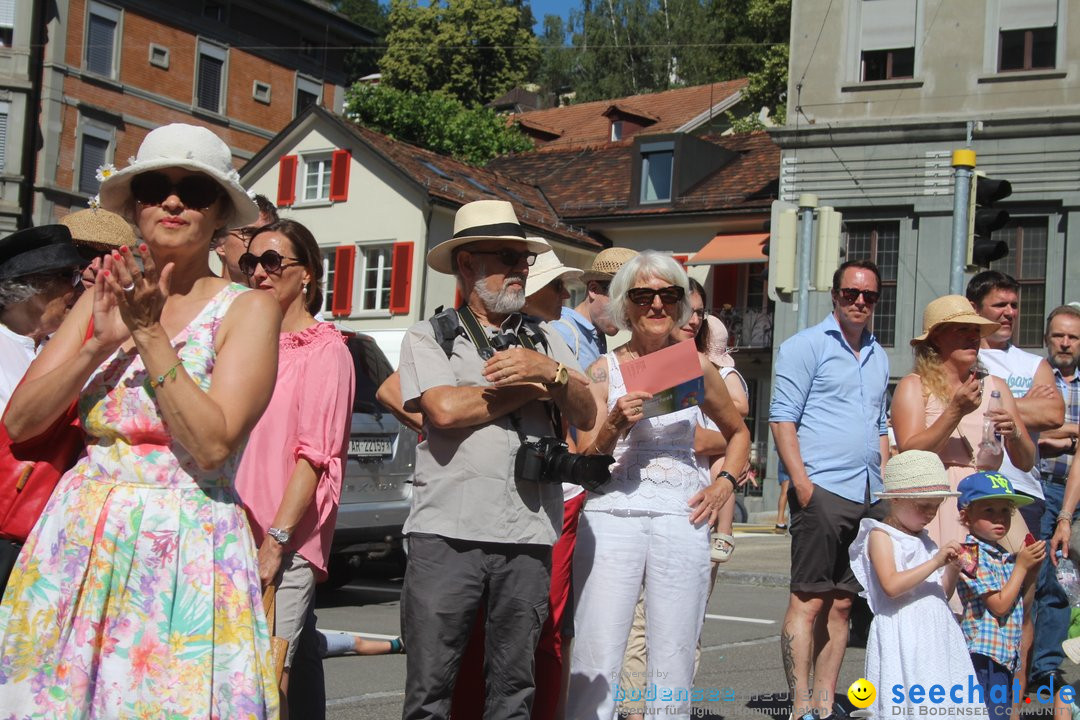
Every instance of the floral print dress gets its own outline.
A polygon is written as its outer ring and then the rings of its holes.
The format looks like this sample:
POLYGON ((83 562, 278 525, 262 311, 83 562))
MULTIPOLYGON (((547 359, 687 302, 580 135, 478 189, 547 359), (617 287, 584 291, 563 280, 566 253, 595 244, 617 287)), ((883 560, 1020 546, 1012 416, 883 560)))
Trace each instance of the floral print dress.
MULTIPOLYGON (((171 440, 148 386, 148 375, 137 352, 118 350, 92 375, 80 398, 79 409, 87 434, 87 452, 60 481, 20 555, 0 607, 0 719, 139 718, 277 718, 278 695, 256 564, 256 552, 244 510, 231 487, 241 451, 237 451, 217 470, 201 470, 186 449, 171 440)), ((244 288, 228 284, 173 341, 187 373, 205 392, 215 360, 214 336, 225 311, 244 288)))

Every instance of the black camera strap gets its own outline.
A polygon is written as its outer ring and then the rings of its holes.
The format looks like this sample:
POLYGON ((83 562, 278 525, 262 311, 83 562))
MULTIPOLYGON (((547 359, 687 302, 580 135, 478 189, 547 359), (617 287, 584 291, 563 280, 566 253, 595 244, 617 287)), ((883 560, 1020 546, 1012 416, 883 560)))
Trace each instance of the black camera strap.
MULTIPOLYGON (((474 345, 481 357, 488 359, 496 352, 491 344, 488 334, 482 327, 472 311, 466 305, 456 309, 463 330, 474 345)), ((558 407, 553 403, 549 403, 544 407, 554 428, 556 436, 561 437, 562 433, 562 425, 561 414, 558 407)), ((536 344, 526 330, 526 323, 522 321, 516 334, 521 345, 528 349, 536 351, 536 344)), ((520 425, 520 415, 515 411, 509 414, 510 421, 521 442, 526 442, 527 438, 520 425)))

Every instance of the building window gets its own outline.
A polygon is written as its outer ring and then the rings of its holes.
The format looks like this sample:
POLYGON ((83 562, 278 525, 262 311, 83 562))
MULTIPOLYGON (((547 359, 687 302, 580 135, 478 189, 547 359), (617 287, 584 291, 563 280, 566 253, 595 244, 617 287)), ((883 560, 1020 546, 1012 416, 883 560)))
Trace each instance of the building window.
POLYGON ((224 113, 224 108, 227 50, 222 47, 199 40, 196 72, 195 104, 198 108, 211 112, 220 114, 224 113))
POLYGON ((641 184, 640 203, 647 203, 670 202, 672 198, 674 146, 673 142, 663 142, 659 143, 642 143, 641 148, 642 161, 641 172, 641 184))
POLYGON ((296 90, 295 109, 294 116, 300 114, 310 106, 319 103, 321 99, 322 86, 317 81, 297 75, 296 90))
POLYGON ((999 53, 998 68, 999 72, 1051 69, 1056 67, 1056 27, 1033 29, 1001 30, 999 38, 999 53))
POLYGON ((1009 255, 992 263, 990 268, 1014 277, 1020 285, 1019 302, 1020 315, 1013 329, 1013 343, 1023 347, 1041 347, 1043 343, 1045 298, 1045 284, 1049 221, 1049 217, 1024 217, 1012 219, 1006 227, 992 233, 992 240, 1004 240, 1009 248, 1009 255))
POLYGON ((95 2, 90 2, 88 14, 85 45, 84 66, 87 71, 105 77, 115 77, 116 57, 118 50, 117 45, 121 15, 121 10, 95 2))
POLYGON ((14 25, 15 0, 0 0, 0 48, 7 48, 12 46, 14 25))
POLYGON ((362 247, 360 255, 361 266, 359 287, 362 310, 389 310, 390 302, 392 262, 392 245, 383 246, 362 247))
POLYGON ((866 82, 903 78, 913 78, 915 70, 916 22, 920 3, 916 0, 861 0, 858 7, 859 13, 858 38, 859 79, 866 82))
POLYGON ((79 192, 91 195, 98 193, 100 182, 96 177, 98 169, 108 161, 110 153, 111 135, 109 131, 84 123, 80 129, 81 134, 79 146, 79 162, 77 178, 78 184, 77 188, 79 192))
POLYGON ((900 226, 899 221, 881 222, 846 222, 846 260, 868 259, 876 263, 881 275, 881 293, 873 315, 873 329, 879 343, 885 347, 895 346, 896 324, 897 290, 900 226))
POLYGON ((304 157, 304 201, 324 201, 329 200, 332 170, 331 155, 304 157))
POLYGON ((622 139, 623 135, 623 121, 619 120, 615 120, 611 122, 611 135, 610 137, 611 141, 617 141, 622 139))
POLYGON ((4 170, 6 166, 6 156, 7 134, 8 117, 10 106, 9 102, 0 102, 0 171, 4 170))
POLYGON ((906 48, 885 50, 863 51, 861 63, 861 81, 872 81, 905 78, 912 78, 914 74, 914 48, 906 48))
POLYGON ((335 281, 335 272, 336 248, 324 248, 322 254, 323 272, 323 303, 322 308, 325 313, 329 314, 334 306, 333 303, 333 293, 335 281))

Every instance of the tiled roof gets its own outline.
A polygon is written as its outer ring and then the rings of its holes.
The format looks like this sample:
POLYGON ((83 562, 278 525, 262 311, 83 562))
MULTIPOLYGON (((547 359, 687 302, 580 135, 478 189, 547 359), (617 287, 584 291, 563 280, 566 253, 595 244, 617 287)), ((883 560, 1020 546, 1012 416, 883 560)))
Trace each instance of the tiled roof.
POLYGON ((597 217, 659 215, 738 210, 766 210, 776 197, 781 151, 764 131, 748 134, 700 138, 737 153, 738 157, 723 166, 671 203, 643 206, 631 202, 631 183, 635 151, 633 140, 589 148, 537 151, 506 156, 493 160, 487 167, 540 188, 560 216, 570 222, 597 217))
POLYGON ((657 119, 647 127, 650 134, 676 131, 745 87, 748 81, 744 78, 735 80, 613 99, 575 104, 562 107, 532 111, 513 116, 520 121, 527 121, 543 128, 550 128, 561 135, 545 144, 542 149, 553 149, 561 146, 604 143, 610 140, 610 118, 605 113, 614 108, 645 119, 657 119))
POLYGON ((572 244, 589 247, 602 247, 601 243, 581 229, 572 227, 562 222, 542 192, 536 187, 504 175, 492 169, 478 168, 442 155, 396 140, 337 116, 325 113, 340 122, 353 134, 400 171, 425 188, 431 196, 456 206, 476 200, 505 200, 511 202, 522 225, 572 244))

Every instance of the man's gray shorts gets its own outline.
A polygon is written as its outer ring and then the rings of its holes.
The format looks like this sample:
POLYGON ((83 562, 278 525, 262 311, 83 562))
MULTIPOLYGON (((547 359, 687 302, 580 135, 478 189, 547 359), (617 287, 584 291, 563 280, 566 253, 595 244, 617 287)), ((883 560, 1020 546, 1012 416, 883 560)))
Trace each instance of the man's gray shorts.
POLYGON ((409 535, 409 554, 401 600, 402 635, 406 649, 407 671, 403 720, 448 719, 453 691, 461 659, 478 609, 485 607, 485 654, 486 684, 485 720, 529 720, 534 690, 533 659, 540 631, 547 616, 550 581, 551 547, 545 545, 481 543, 422 534, 409 535))

